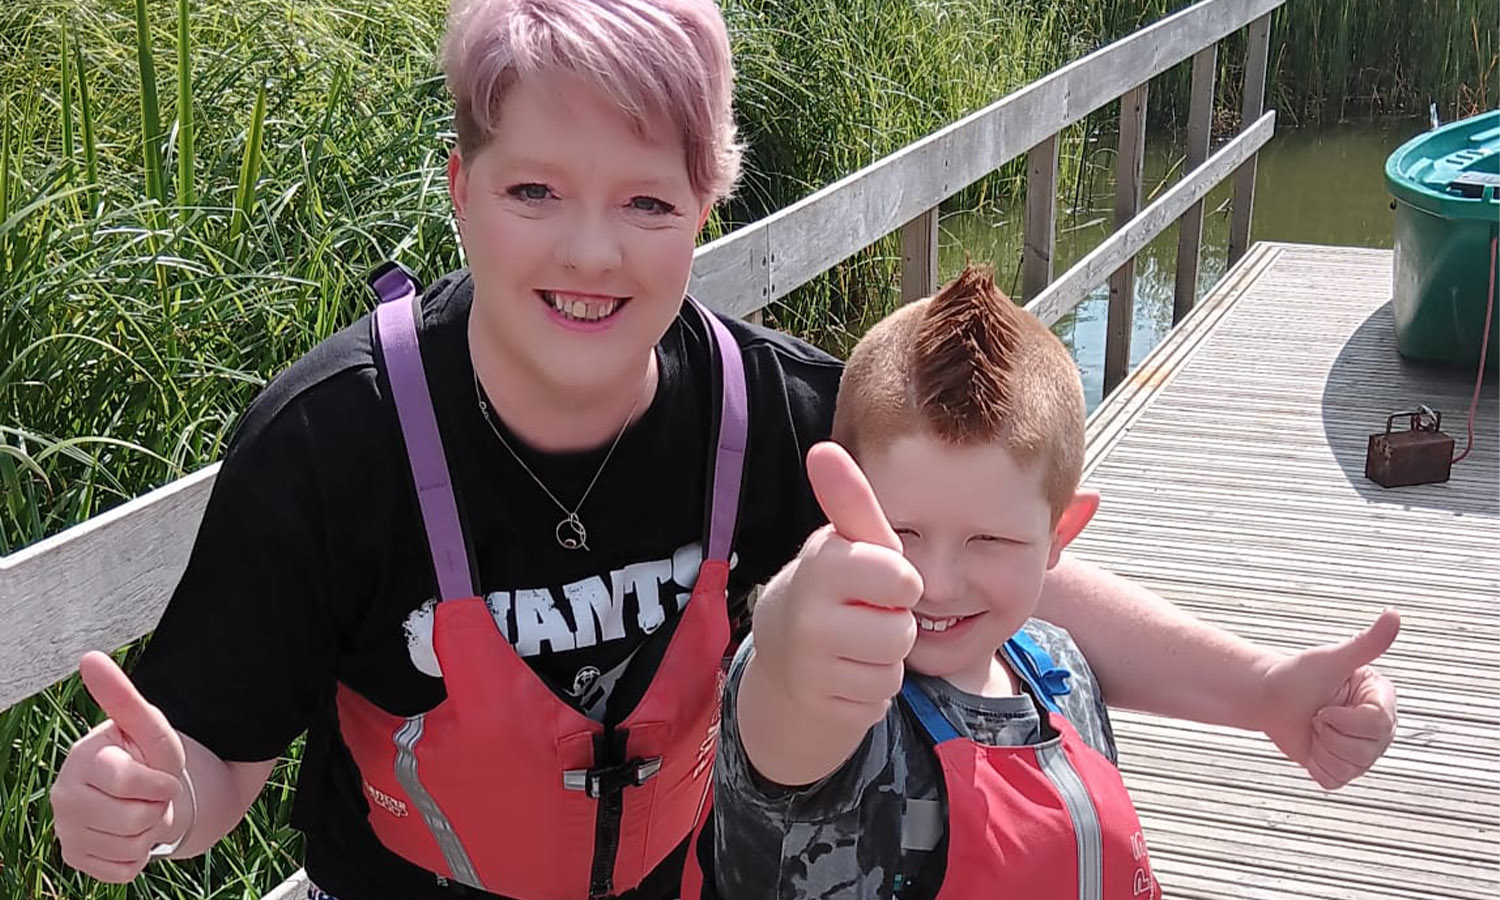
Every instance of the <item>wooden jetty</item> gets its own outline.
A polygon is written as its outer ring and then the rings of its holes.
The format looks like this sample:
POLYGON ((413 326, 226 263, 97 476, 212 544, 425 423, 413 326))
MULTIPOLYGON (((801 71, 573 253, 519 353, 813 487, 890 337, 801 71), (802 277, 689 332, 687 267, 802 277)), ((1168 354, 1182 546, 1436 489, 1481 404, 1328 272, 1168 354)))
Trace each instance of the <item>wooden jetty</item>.
POLYGON ((1341 790, 1326 793, 1261 735, 1125 713, 1114 716, 1126 781, 1138 805, 1164 892, 1170 899, 1273 898, 1485 900, 1500 896, 1500 448, 1493 378, 1480 399, 1473 450, 1447 483, 1385 490, 1362 476, 1368 435, 1384 429, 1388 414, 1426 404, 1444 413, 1444 429, 1462 445, 1475 374, 1406 365, 1394 351, 1391 252, 1307 245, 1259 244, 1095 412, 1090 421, 1087 481, 1105 496, 1100 513, 1074 546, 1079 553, 1150 587, 1199 616, 1266 645, 1291 650, 1348 637, 1389 606, 1403 612, 1403 633, 1377 665, 1398 686, 1400 718, 1397 740, 1370 772, 1341 790))

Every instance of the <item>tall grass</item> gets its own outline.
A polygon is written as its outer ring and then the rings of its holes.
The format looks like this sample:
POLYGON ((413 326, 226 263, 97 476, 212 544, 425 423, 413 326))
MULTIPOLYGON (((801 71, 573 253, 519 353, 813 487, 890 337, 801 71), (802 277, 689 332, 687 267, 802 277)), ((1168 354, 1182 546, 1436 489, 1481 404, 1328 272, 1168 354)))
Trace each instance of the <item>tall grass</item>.
MULTIPOLYGON (((0 7, 0 554, 6 554, 217 458, 241 409, 268 377, 370 306, 361 275, 379 260, 399 257, 430 277, 459 264, 442 176, 451 114, 432 61, 447 0, 32 0, 0 7)), ((750 152, 746 184, 716 229, 753 220, 1179 5, 1181 0, 724 0, 740 70, 738 104, 750 152)), ((1332 0, 1294 0, 1277 19, 1273 50, 1277 105, 1311 118, 1370 104, 1382 109, 1439 102, 1448 117, 1497 100, 1493 16, 1476 1, 1372 0, 1357 7, 1332 0)), ((196 862, 157 867, 129 889, 99 886, 60 865, 45 797, 66 748, 96 714, 72 680, 0 714, 0 898, 251 897, 295 865, 299 841, 288 825, 294 761, 280 771, 245 823, 227 843, 196 862)), ((895 249, 887 239, 772 309, 776 322, 838 351, 892 298, 895 249)), ((1071 131, 1063 151, 1063 182, 1079 183, 1099 147, 1097 121, 1071 131)), ((1015 166, 966 190, 957 203, 978 207, 1017 190, 1015 166)), ((1152 109, 1170 117, 1187 77, 1185 66, 1164 77, 1152 109)), ((1228 76, 1238 64, 1232 47, 1221 55, 1228 76)))
MULTIPOLYGON (((1086 41, 1073 37, 1046 0, 891 3, 885 0, 736 0, 725 7, 735 37, 740 83, 737 103, 751 151, 744 185, 728 213, 734 222, 748 222, 785 205, 1018 88, 1093 48, 1086 41)), ((769 310, 772 323, 842 353, 893 300, 899 250, 889 237, 769 310)), ((953 202, 974 208, 1023 188, 1023 159, 974 185, 953 202)), ((1063 158, 1065 181, 1078 163, 1075 154, 1063 158)))
MULTIPOLYGON (((440 0, 363 0, 355 5, 272 0, 182 2, 36 0, 0 10, 0 378, 0 553, 6 553, 217 458, 239 411, 267 377, 368 306, 359 275, 380 259, 404 255, 431 273, 457 264, 442 177, 447 106, 431 63, 445 4, 440 0)), ((301 844, 288 822, 295 761, 278 770, 266 794, 230 840, 199 860, 157 867, 129 888, 107 888, 66 869, 56 853, 46 795, 67 747, 97 715, 73 680, 0 714, 0 898, 254 897, 296 866, 301 844)))
POLYGON ((1500 100, 1500 15, 1488 0, 1322 0, 1307 3, 1293 0, 1276 13, 1273 31, 1273 76, 1277 106, 1301 120, 1334 119, 1371 112, 1425 112, 1435 103, 1444 121, 1494 107, 1500 100))
MULTIPOLYGON (((1273 14, 1267 100, 1289 124, 1335 121, 1347 116, 1401 113, 1425 113, 1435 103, 1444 121, 1492 108, 1500 101, 1500 21, 1491 0, 1290 0, 1273 14)), ((1059 0, 1062 15, 1087 34, 1111 40, 1187 5, 1183 0, 1059 0)), ((1181 121, 1187 107, 1189 80, 1186 67, 1167 76, 1156 87, 1154 119, 1159 122, 1181 121)), ((1228 40, 1220 51, 1221 82, 1230 108, 1238 108, 1243 44, 1243 33, 1228 40)))

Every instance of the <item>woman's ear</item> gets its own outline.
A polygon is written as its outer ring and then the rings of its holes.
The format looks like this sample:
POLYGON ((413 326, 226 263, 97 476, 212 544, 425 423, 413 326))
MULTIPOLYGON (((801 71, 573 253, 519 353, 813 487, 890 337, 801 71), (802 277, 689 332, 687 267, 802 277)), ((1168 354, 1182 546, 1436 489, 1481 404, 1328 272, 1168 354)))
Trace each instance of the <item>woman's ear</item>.
POLYGON ((468 174, 463 165, 461 155, 458 149, 454 148, 449 157, 447 173, 449 191, 455 214, 461 226, 465 219, 465 210, 467 202, 468 174))
POLYGON ((1063 551, 1082 531, 1093 517, 1097 510, 1101 501, 1099 491, 1078 489, 1074 494, 1072 499, 1060 516, 1054 530, 1047 565, 1048 570, 1057 564, 1063 551))

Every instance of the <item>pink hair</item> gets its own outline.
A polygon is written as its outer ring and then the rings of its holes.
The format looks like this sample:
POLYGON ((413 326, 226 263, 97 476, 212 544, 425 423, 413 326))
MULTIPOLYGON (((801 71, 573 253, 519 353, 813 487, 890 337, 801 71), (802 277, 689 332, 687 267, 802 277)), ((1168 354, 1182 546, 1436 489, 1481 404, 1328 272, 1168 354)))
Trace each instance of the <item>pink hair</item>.
POLYGON ((716 201, 728 196, 739 174, 742 148, 737 142, 732 109, 733 71, 726 26, 713 0, 452 0, 442 54, 447 83, 455 99, 459 152, 474 153, 492 140, 504 91, 519 78, 560 70, 588 80, 620 106, 643 135, 653 121, 670 121, 682 135, 690 181, 698 195, 716 201))

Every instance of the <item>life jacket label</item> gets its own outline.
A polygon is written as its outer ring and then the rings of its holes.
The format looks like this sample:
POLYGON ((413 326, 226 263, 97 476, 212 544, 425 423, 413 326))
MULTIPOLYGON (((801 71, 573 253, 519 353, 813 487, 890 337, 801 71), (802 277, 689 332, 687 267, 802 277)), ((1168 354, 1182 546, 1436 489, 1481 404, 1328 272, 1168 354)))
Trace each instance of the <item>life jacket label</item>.
POLYGON ((402 801, 380 790, 367 782, 363 782, 366 792, 372 802, 397 818, 403 818, 409 815, 407 805, 402 801))

